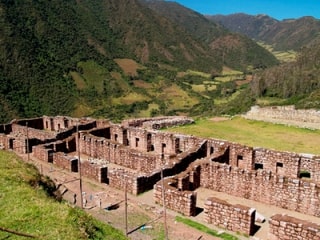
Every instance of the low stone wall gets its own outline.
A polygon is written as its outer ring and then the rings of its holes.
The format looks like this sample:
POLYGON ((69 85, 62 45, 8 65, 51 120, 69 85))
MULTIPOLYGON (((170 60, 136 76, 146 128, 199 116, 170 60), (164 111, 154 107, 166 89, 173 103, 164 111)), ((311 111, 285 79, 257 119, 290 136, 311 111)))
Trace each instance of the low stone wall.
POLYGON ((298 178, 298 176, 300 165, 300 155, 295 153, 285 152, 261 148, 256 148, 258 149, 254 149, 254 164, 260 164, 260 167, 265 170, 270 171, 271 171, 276 174, 281 175, 282 175, 294 178, 298 178))
POLYGON ((183 116, 166 116, 164 117, 144 118, 124 120, 121 124, 122 125, 126 127, 141 127, 151 129, 157 129, 170 126, 186 124, 193 123, 194 121, 193 119, 183 116))
POLYGON ((55 132, 45 131, 38 129, 33 128, 20 125, 16 124, 12 124, 12 135, 20 137, 22 136, 26 137, 28 135, 29 138, 33 138, 38 139, 42 141, 46 141, 47 142, 51 140, 51 141, 56 139, 57 134, 55 132))
POLYGON ((33 146, 32 149, 32 153, 33 157, 34 157, 42 161, 47 162, 52 162, 53 160, 53 158, 50 159, 50 156, 54 157, 53 156, 53 150, 49 148, 46 147, 46 145, 39 145, 37 146, 33 146))
POLYGON ((205 203, 204 211, 205 215, 205 218, 207 222, 214 225, 234 232, 238 232, 249 235, 253 235, 254 231, 255 224, 255 216, 256 210, 252 208, 238 204, 234 205, 231 204, 226 201, 213 197, 207 199, 205 203))
POLYGON ((268 240, 300 240, 305 239, 320 240, 320 225, 311 222, 298 219, 290 216, 277 214, 271 217, 269 221, 269 229, 268 240))
POLYGON ((5 150, 9 149, 9 141, 7 135, 1 134, 0 135, 0 149, 5 149, 5 150))
POLYGON ((139 194, 137 183, 137 176, 133 172, 127 171, 128 170, 117 168, 119 169, 110 169, 109 167, 107 175, 107 182, 109 186, 117 189, 124 190, 126 189, 127 191, 128 192, 135 195, 139 194))
POLYGON ((174 178, 168 178, 164 179, 164 183, 161 181, 154 185, 154 199, 155 203, 162 205, 163 203, 163 196, 162 185, 164 185, 164 196, 165 204, 167 208, 178 212, 186 216, 196 216, 196 203, 197 197, 196 192, 190 191, 181 191, 177 188, 178 180, 174 178))
POLYGON ((296 110, 294 106, 279 106, 265 107, 253 106, 250 111, 245 114, 244 117, 249 119, 266 121, 276 123, 280 123, 307 128, 318 129, 320 128, 320 111, 313 109, 300 109, 296 110))
POLYGON ((101 165, 93 163, 91 163, 87 161, 83 161, 82 163, 81 161, 81 172, 83 177, 86 177, 94 180, 100 183, 107 183, 108 179, 107 181, 108 170, 106 165, 101 165))
POLYGON ((308 180, 286 177, 274 174, 271 172, 262 170, 254 171, 245 170, 227 165, 214 162, 201 163, 201 177, 200 181, 202 187, 226 193, 232 195, 256 201, 307 214, 320 217, 320 211, 319 207, 320 201, 320 186, 316 183, 308 180))
POLYGON ((53 154, 53 164, 54 164, 60 168, 65 169, 71 172, 77 172, 78 170, 78 160, 77 158, 68 156, 61 152, 59 152, 53 154))

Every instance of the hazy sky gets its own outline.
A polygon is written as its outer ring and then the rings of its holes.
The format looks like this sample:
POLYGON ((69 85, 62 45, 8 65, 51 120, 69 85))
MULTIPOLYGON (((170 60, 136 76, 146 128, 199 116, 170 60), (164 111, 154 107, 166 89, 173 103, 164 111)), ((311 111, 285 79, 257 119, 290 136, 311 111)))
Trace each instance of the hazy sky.
POLYGON ((320 20, 320 0, 169 0, 177 2, 200 13, 212 15, 217 14, 221 14, 225 15, 235 13, 245 13, 253 15, 260 14, 266 14, 270 16, 279 20, 290 18, 298 18, 304 16, 312 16, 320 20))

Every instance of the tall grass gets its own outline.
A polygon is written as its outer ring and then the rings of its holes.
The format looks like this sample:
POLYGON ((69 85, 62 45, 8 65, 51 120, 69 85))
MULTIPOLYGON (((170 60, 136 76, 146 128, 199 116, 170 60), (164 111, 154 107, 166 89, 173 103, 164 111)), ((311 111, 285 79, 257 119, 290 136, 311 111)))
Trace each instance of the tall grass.
MULTIPOLYGON (((47 192, 43 189, 42 184, 37 184, 42 178, 38 172, 34 167, 19 160, 17 156, 12 153, 0 151, 0 227, 18 232, 35 236, 41 239, 71 239, 126 239, 121 232, 113 228, 98 221, 81 210, 77 208, 73 208, 64 202, 61 203, 48 196, 47 192)), ((24 239, 21 237, 4 231, 0 231, 0 239, 24 239)))

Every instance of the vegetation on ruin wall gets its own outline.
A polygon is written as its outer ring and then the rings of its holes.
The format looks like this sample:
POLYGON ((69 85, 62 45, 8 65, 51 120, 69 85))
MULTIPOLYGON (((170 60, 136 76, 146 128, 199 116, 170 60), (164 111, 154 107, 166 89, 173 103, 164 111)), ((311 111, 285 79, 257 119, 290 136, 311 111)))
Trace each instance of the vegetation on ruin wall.
POLYGON ((216 231, 209 228, 204 225, 183 217, 178 216, 174 219, 176 219, 176 221, 181 222, 200 231, 213 236, 218 237, 225 240, 237 240, 238 238, 227 233, 223 232, 224 233, 219 233, 216 231))
POLYGON ((236 117, 232 118, 225 118, 224 120, 212 119, 197 119, 196 124, 171 128, 166 130, 203 137, 220 139, 255 147, 262 147, 282 151, 286 151, 300 153, 310 153, 320 155, 320 151, 319 147, 320 143, 320 137, 319 139, 320 130, 314 130, 291 127, 279 124, 275 124, 259 121, 247 120, 241 117, 236 117))
MULTIPOLYGON (((51 185, 50 180, 40 176, 39 172, 32 166, 21 161, 17 156, 12 153, 0 151, 0 227, 6 229, 38 237, 42 239, 108 239, 112 240, 117 239, 126 239, 123 234, 109 226, 98 221, 81 210, 77 208, 73 208, 65 202, 60 202, 47 195, 50 194, 51 185)), ((0 239, 21 239, 18 236, 4 231, 0 231, 0 239)))

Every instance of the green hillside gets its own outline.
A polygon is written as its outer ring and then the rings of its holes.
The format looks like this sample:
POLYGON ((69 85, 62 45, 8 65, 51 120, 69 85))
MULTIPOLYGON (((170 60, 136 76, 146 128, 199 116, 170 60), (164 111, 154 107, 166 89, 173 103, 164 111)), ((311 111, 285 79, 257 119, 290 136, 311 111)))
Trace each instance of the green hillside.
MULTIPOLYGON (((263 48, 251 40, 238 34, 231 33, 197 13, 178 4, 164 1, 124 0, 99 0, 95 1, 57 0, 48 2, 32 0, 20 1, 9 0, 0 2, 0 101, 0 122, 6 122, 16 118, 34 117, 45 115, 68 115, 77 117, 86 116, 102 117, 117 121, 130 117, 144 117, 181 114, 193 116, 219 114, 235 114, 248 110, 251 105, 256 103, 256 97, 273 96, 270 90, 263 92, 264 88, 260 79, 251 84, 253 74, 257 80, 263 69, 267 69, 279 63, 275 57, 263 48)), ((295 84, 300 81, 290 78, 283 80, 292 89, 302 87, 295 84)), ((308 98, 308 105, 312 106, 309 94, 313 93, 309 90, 299 97, 308 98)), ((313 72, 309 68, 302 76, 313 79, 313 72)), ((282 97, 294 97, 295 91, 282 97)), ((272 79, 266 79, 267 85, 271 87, 272 79)), ((317 88, 317 84, 312 83, 312 88, 317 88)))
MULTIPOLYGON (((77 208, 73 208, 64 202, 59 202, 50 196, 54 187, 49 179, 40 175, 38 171, 32 166, 21 161, 17 156, 12 153, 0 151, 0 228, 7 230, 29 235, 41 239, 55 240, 58 239, 68 239, 72 240, 85 239, 107 239, 111 240, 118 239, 126 239, 126 237, 119 231, 103 223, 98 221, 81 210, 77 208)), ((7 231, 0 231, 0 239, 28 239, 15 234, 10 233, 7 231)))
POLYGON ((320 48, 318 43, 311 46, 303 48, 298 54, 295 62, 286 63, 276 67, 271 68, 256 74, 252 82, 251 87, 252 93, 258 98, 270 98, 277 99, 277 103, 272 101, 269 103, 278 105, 281 104, 292 104, 299 108, 320 108, 320 96, 319 92, 320 84, 320 48))
POLYGON ((210 48, 215 54, 219 62, 226 66, 239 70, 244 71, 248 70, 248 67, 255 68, 268 67, 277 64, 276 58, 269 52, 252 40, 251 39, 232 32, 212 21, 210 21, 204 16, 175 2, 151 0, 145 2, 146 5, 156 12, 169 19, 196 38, 208 44, 210 48))
MULTIPOLYGON (((115 120, 130 116, 155 115, 161 114, 192 113, 194 108, 203 109, 207 103, 203 98, 203 94, 192 91, 180 81, 175 82, 179 77, 179 72, 196 71, 215 76, 221 73, 223 65, 234 65, 226 59, 230 56, 236 56, 225 51, 226 61, 223 62, 219 44, 215 44, 214 51, 203 38, 196 37, 194 33, 189 32, 178 23, 152 10, 139 1, 113 0, 83 1, 69 0, 57 0, 48 2, 32 0, 25 1, 0 1, 0 81, 0 121, 4 122, 15 118, 32 117, 44 115, 99 116, 107 117, 115 120), (141 66, 137 74, 132 74, 118 64, 116 59, 127 59, 141 66), (139 80, 151 84, 152 88, 140 87, 136 84, 139 80)), ((211 25, 202 26, 203 32, 211 25)))

